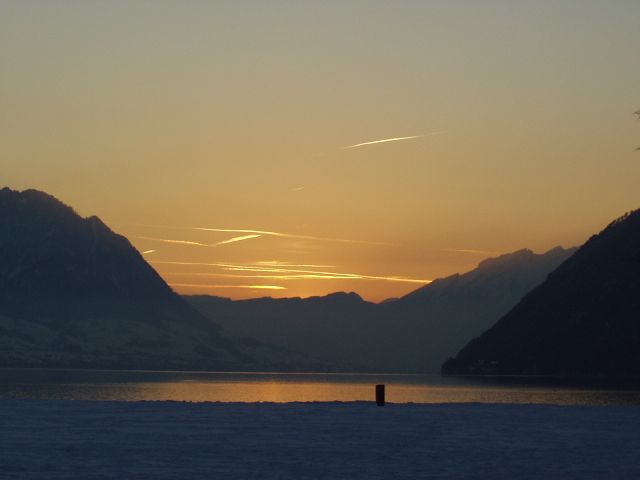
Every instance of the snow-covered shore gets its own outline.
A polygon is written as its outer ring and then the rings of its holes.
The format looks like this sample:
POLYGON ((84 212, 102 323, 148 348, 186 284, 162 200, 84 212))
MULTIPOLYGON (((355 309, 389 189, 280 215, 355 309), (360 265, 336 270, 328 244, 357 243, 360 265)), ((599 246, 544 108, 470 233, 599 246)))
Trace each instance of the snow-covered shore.
POLYGON ((640 406, 574 406, 494 404, 388 404, 381 408, 370 402, 292 403, 255 403, 115 402, 15 399, 0 399, 0 479, 215 479, 310 478, 417 479, 640 479, 640 406))

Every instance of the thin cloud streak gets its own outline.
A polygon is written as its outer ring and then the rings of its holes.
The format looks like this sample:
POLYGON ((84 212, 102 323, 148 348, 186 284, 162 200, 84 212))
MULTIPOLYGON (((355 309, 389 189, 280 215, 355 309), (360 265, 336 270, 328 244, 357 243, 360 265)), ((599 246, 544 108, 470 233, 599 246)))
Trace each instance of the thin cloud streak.
MULTIPOLYGON (((292 277, 288 274, 303 275, 309 275, 307 278, 328 279, 377 280, 426 284, 431 283, 431 280, 416 279, 412 279, 404 277, 389 277, 364 275, 348 273, 326 272, 311 270, 305 270, 265 267, 226 264, 212 263, 180 262, 157 261, 151 263, 158 264, 191 265, 196 265, 215 266, 227 271, 232 271, 266 273, 287 274, 286 277, 292 277)), ((278 275, 259 276, 255 275, 246 276, 238 275, 241 278, 278 278, 278 275)), ((182 275, 189 275, 188 272, 182 275)), ((305 277, 296 277, 300 279, 305 277)))
MULTIPOLYGON (((149 224, 129 223, 125 223, 126 225, 150 227, 187 230, 208 231, 226 233, 242 233, 247 234, 244 238, 256 238, 248 235, 267 236, 272 236, 284 238, 289 238, 331 242, 353 243, 362 244, 392 246, 397 244, 381 242, 376 242, 363 240, 341 239, 300 235, 282 233, 278 232, 243 229, 225 229, 198 227, 186 227, 166 226, 149 224)), ((223 242, 216 244, 204 244, 196 242, 160 239, 141 236, 131 236, 131 238, 136 238, 163 241, 174 243, 180 243, 204 246, 214 246, 227 242, 223 242)))
POLYGON ((331 274, 321 275, 303 274, 281 275, 241 275, 233 274, 211 273, 194 273, 172 272, 157 272, 162 276, 197 276, 223 278, 237 278, 260 279, 285 280, 310 279, 349 279, 354 277, 346 277, 340 274, 331 274))
POLYGON ((191 227, 195 230, 235 233, 242 233, 262 235, 272 236, 284 238, 290 238, 311 240, 318 241, 338 242, 349 243, 356 243, 376 245, 392 245, 392 244, 380 242, 374 242, 361 240, 339 239, 322 237, 288 234, 276 232, 252 230, 232 229, 221 229, 197 227, 191 227))
POLYGON ((219 242, 214 245, 221 245, 236 242, 250 239, 259 237, 262 235, 256 234, 251 234, 253 235, 248 235, 236 237, 233 238, 225 241, 219 242))
POLYGON ((170 239, 166 239, 150 237, 140 236, 131 236, 131 238, 145 239, 147 240, 158 241, 167 243, 171 243, 191 245, 206 247, 216 247, 220 245, 256 238, 262 236, 257 234, 253 234, 233 238, 224 241, 211 244, 206 244, 198 242, 170 239))
POLYGON ((264 267, 287 267, 310 268, 336 268, 336 265, 327 265, 305 264, 293 264, 288 262, 274 261, 259 261, 255 262, 252 262, 248 265, 252 265, 264 267))
POLYGON ((221 278, 238 278, 261 279, 284 280, 303 280, 305 279, 320 280, 378 280, 396 282, 401 282, 425 284, 431 283, 431 280, 424 280, 410 279, 402 277, 383 277, 369 276, 350 274, 331 273, 323 274, 303 274, 281 275, 241 275, 210 273, 192 273, 170 272, 158 272, 163 276, 168 276, 172 275, 181 276, 207 276, 221 278))
POLYGON ((211 288, 229 288, 252 289, 259 289, 282 290, 286 290, 287 288, 282 286, 262 285, 211 285, 193 284, 189 284, 169 283, 170 286, 183 287, 211 288))
POLYGON ((197 242, 187 241, 182 240, 164 239, 156 238, 141 236, 131 236, 131 238, 145 239, 147 240, 158 241, 168 243, 184 244, 189 245, 213 247, 217 245, 213 244, 205 244, 197 242))
POLYGON ((441 134, 447 132, 435 132, 427 134, 414 136, 400 137, 386 139, 367 142, 362 143, 344 147, 341 149, 348 149, 363 146, 376 144, 389 142, 405 140, 426 137, 441 134))

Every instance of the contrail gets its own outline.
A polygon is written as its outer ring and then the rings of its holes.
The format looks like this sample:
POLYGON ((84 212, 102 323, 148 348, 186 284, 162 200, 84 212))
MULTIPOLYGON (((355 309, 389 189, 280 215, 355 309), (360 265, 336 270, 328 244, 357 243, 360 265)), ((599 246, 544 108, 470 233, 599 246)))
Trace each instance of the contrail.
POLYGON ((262 235, 256 234, 251 234, 253 235, 248 235, 237 237, 232 238, 228 240, 216 243, 215 245, 219 245, 231 243, 244 240, 260 237, 262 235))
POLYGON ((215 247, 221 245, 240 241, 255 238, 262 236, 258 234, 252 234, 243 236, 231 238, 231 239, 216 243, 212 244, 206 244, 198 242, 188 241, 182 240, 166 239, 149 237, 141 236, 131 236, 131 238, 136 238, 169 243, 173 243, 191 245, 207 247, 215 247))
POLYGON ((254 230, 234 229, 221 229, 197 227, 186 227, 195 230, 234 233, 243 233, 289 238, 293 238, 311 240, 320 241, 367 244, 376 245, 392 245, 388 243, 359 240, 341 239, 320 237, 300 235, 280 233, 278 232, 254 230))
POLYGON ((305 264, 293 264, 289 262, 275 261, 257 261, 250 264, 251 265, 262 267, 293 267, 316 268, 336 268, 336 265, 327 265, 305 264))
POLYGON ((378 280, 394 282, 402 282, 422 284, 427 284, 433 282, 430 280, 424 280, 412 279, 401 277, 384 277, 336 273, 335 274, 327 273, 290 274, 272 275, 245 275, 231 274, 209 273, 195 273, 173 272, 158 272, 163 276, 185 276, 231 278, 265 279, 276 280, 298 280, 302 279, 347 280, 378 280))
MULTIPOLYGON (((241 239, 255 238, 258 236, 271 236, 285 238, 331 242, 350 243, 376 245, 392 246, 397 244, 390 243, 359 240, 344 239, 320 237, 301 235, 282 233, 270 231, 253 230, 245 229, 226 229, 195 227, 188 227, 168 226, 136 223, 112 222, 129 225, 173 229, 187 230, 208 231, 226 233, 243 233, 248 235, 236 238, 241 239)), ((170 242, 171 243, 180 243, 204 246, 215 246, 220 244, 220 243, 212 244, 203 244, 195 242, 176 240, 169 240, 138 236, 131 236, 131 238, 136 238, 170 242)), ((230 243, 228 241, 221 243, 230 243)))
MULTIPOLYGON (((284 274, 286 275, 268 275, 266 276, 256 275, 255 278, 292 278, 343 279, 380 280, 396 282, 402 282, 426 284, 431 282, 431 280, 415 279, 393 276, 389 277, 381 276, 373 276, 349 273, 324 272, 315 270, 308 270, 241 265, 217 263, 183 262, 163 261, 149 262, 155 264, 188 265, 203 265, 220 267, 222 270, 231 271, 265 273, 284 274)), ((198 273, 194 274, 186 273, 165 273, 165 274, 188 275, 207 275, 198 273)), ((255 275, 236 275, 237 277, 250 278, 255 275)))
POLYGON ((255 289, 283 290, 288 289, 286 287, 267 285, 211 285, 193 284, 189 284, 171 283, 170 286, 185 287, 211 288, 232 288, 255 289))
POLYGON ((411 139, 419 138, 436 135, 441 134, 447 132, 433 132, 433 133, 421 135, 414 136, 402 137, 392 138, 362 143, 341 148, 346 149, 353 148, 368 145, 396 141, 411 139))
POLYGON ((173 243, 190 245, 205 246, 212 247, 217 245, 214 244, 205 244, 197 242, 187 241, 182 240, 164 239, 156 238, 141 236, 131 236, 131 238, 145 239, 148 240, 159 241, 169 243, 173 243))

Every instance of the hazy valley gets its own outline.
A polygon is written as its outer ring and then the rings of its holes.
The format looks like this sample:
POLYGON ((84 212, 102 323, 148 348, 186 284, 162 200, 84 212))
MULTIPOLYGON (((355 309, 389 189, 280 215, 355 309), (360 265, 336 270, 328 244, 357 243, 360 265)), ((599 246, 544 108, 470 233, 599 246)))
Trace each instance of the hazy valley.
POLYGON ((575 249, 565 250, 559 247, 539 256, 526 249, 484 261, 473 271, 439 279, 399 299, 378 304, 366 302, 355 293, 336 293, 323 297, 275 299, 267 298, 238 301, 208 296, 184 296, 186 300, 221 326, 223 330, 234 336, 257 339, 333 362, 349 365, 356 371, 400 373, 439 373, 442 363, 449 357, 456 354, 468 341, 490 327, 529 291, 543 281, 545 276, 572 254, 575 249))

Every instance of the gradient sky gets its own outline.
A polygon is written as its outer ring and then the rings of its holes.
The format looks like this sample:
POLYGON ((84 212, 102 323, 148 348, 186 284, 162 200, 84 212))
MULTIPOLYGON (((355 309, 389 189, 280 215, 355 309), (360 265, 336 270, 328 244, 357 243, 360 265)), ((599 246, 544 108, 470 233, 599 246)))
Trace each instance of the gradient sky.
POLYGON ((632 113, 640 108, 640 1, 389 1, 252 2, 20 1, 0 1, 0 186, 47 191, 85 216, 97 215, 115 231, 126 236, 179 293, 206 293, 234 298, 324 295, 338 290, 355 291, 371 302, 405 294, 429 280, 470 270, 486 257, 528 248, 539 254, 557 246, 578 246, 619 216, 640 206, 640 124, 632 113))

